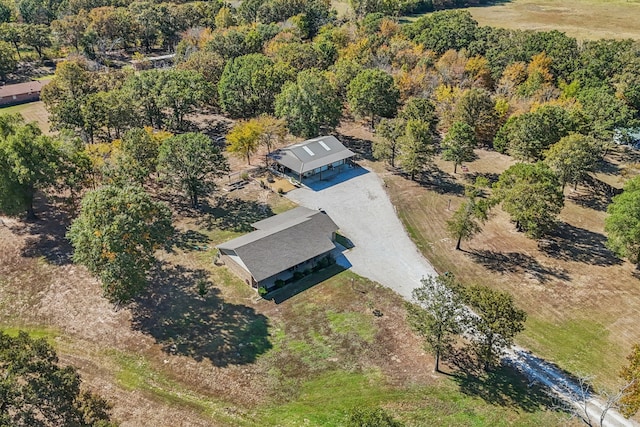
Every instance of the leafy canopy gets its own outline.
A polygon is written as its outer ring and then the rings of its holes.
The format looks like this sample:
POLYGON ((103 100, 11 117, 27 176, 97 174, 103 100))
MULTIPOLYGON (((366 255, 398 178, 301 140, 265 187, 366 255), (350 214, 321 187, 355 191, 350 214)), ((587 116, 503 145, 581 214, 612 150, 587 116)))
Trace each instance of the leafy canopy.
POLYGON ((116 187, 106 186, 87 193, 82 202, 80 215, 72 224, 67 235, 74 248, 73 262, 86 266, 90 272, 101 279, 104 296, 114 304, 126 303, 138 294, 146 284, 147 273, 155 261, 154 252, 172 236, 171 213, 166 205, 152 200, 142 188, 133 186, 116 187))
POLYGON ((198 206, 199 197, 208 194, 215 186, 213 179, 226 173, 229 169, 226 159, 208 137, 199 133, 186 133, 166 139, 161 145, 159 155, 159 169, 164 172, 170 183, 186 192, 194 208, 198 206))
POLYGON ((560 212, 564 204, 564 197, 561 186, 555 173, 544 163, 540 162, 534 164, 520 163, 512 166, 501 174, 498 182, 494 184, 495 194, 498 200, 502 202, 502 208, 509 214, 519 230, 523 230, 530 237, 537 238, 548 232, 555 223, 555 218, 560 212))
POLYGON ((624 187, 624 191, 613 198, 613 202, 609 205, 607 211, 608 215, 605 219, 605 230, 607 233, 607 247, 619 256, 625 257, 637 265, 640 265, 640 177, 635 177, 627 182, 624 187))
POLYGON ((23 427, 37 426, 46 427, 71 426, 85 427, 92 426, 108 427, 114 425, 110 423, 109 406, 105 400, 87 391, 81 391, 81 379, 75 368, 71 366, 60 367, 55 349, 43 339, 33 339, 25 331, 20 331, 17 336, 10 336, 0 330, 0 368, 3 374, 0 389, 2 400, 0 407, 0 425, 6 426, 23 427))

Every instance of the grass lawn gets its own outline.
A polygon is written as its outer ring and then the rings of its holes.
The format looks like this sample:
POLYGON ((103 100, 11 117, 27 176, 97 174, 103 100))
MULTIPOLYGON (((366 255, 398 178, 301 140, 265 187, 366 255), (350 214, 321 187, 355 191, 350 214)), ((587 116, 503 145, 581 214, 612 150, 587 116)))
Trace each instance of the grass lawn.
POLYGON ((50 128, 48 120, 49 115, 42 101, 32 102, 13 106, 0 108, 0 115, 9 114, 14 114, 18 113, 22 115, 27 122, 35 121, 43 132, 46 134, 50 134, 50 128))

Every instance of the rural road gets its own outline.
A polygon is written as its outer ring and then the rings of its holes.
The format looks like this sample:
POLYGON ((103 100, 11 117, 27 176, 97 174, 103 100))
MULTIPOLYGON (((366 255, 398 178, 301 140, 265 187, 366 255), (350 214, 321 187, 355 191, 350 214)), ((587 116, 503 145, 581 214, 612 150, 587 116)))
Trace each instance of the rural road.
MULTIPOLYGON (((407 234, 388 197, 381 179, 373 172, 360 167, 345 170, 327 181, 305 182, 308 186, 291 191, 286 195, 289 199, 309 209, 324 209, 338 226, 341 233, 350 239, 355 246, 344 253, 347 267, 356 273, 382 284, 396 291, 407 300, 411 300, 411 291, 420 285, 420 278, 437 274, 435 270, 419 251, 407 234)), ((586 406, 578 384, 553 365, 539 358, 522 348, 514 346, 505 355, 504 360, 525 374, 529 380, 544 385, 570 406, 590 425, 599 426, 604 402, 596 396, 588 395, 586 406)), ((637 423, 626 419, 618 412, 612 409, 607 412, 602 423, 603 427, 638 427, 637 423)))

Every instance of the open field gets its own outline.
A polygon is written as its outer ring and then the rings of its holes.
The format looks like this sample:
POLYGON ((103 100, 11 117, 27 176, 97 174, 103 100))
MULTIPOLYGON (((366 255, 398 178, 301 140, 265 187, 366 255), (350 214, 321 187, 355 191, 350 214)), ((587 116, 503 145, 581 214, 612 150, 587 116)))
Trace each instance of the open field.
POLYGON ((160 253, 160 263, 151 275, 151 287, 130 306, 116 310, 101 297, 98 283, 82 268, 69 263, 70 248, 63 237, 68 221, 45 203, 38 206, 42 220, 28 225, 5 217, 0 225, 0 326, 12 332, 22 327, 54 344, 63 362, 77 365, 86 385, 111 400, 115 417, 124 426, 174 426, 178 418, 183 425, 199 426, 342 425, 351 407, 382 407, 409 426, 437 424, 456 425, 554 425, 570 423, 565 415, 546 409, 553 406, 541 392, 510 372, 500 370, 479 379, 454 372, 452 376, 434 376, 431 356, 422 351, 422 342, 407 327, 402 299, 387 289, 338 268, 317 273, 320 284, 302 284, 303 292, 291 295, 278 304, 262 299, 227 270, 212 264, 215 244, 245 232, 252 221, 292 208, 291 202, 253 184, 215 200, 198 213, 188 209, 183 199, 172 194, 158 195, 173 204, 178 232, 170 251, 160 253), (205 280, 208 291, 204 296, 197 294, 198 283, 205 280), (373 316, 373 309, 381 310, 383 317, 373 316))
POLYGON ((35 101, 37 102, 32 102, 9 107, 0 108, 0 115, 20 113, 24 118, 26 122, 30 122, 35 121, 43 132, 46 134, 50 134, 50 128, 48 120, 49 115, 42 101, 35 101))
MULTIPOLYGON (((510 292, 529 315, 525 331, 516 341, 540 356, 577 375, 586 374, 593 375, 598 386, 615 386, 617 374, 633 344, 640 341, 640 329, 637 323, 640 313, 640 281, 635 266, 616 257, 605 247, 604 220, 609 199, 590 188, 579 186, 577 192, 567 187, 565 204, 556 233, 549 237, 549 246, 541 249, 535 241, 518 232, 505 213, 496 208, 480 234, 462 245, 462 251, 455 251, 455 244, 446 231, 446 222, 463 200, 464 186, 480 174, 493 180, 514 162, 510 157, 494 152, 478 150, 478 160, 467 164, 470 173, 453 174, 452 163, 436 159, 433 170, 425 174, 422 183, 414 182, 387 171, 381 162, 368 163, 380 173, 387 184, 389 193, 408 232, 425 256, 439 272, 451 271, 465 284, 484 284, 510 292)), ((607 165, 608 175, 599 175, 620 188, 623 181, 616 175, 618 170, 632 172, 638 161, 633 152, 626 153, 618 152, 609 156, 607 165)), ((347 126, 340 129, 344 134, 358 139, 364 147, 372 135, 358 127, 347 126)))
POLYGON ((625 38, 640 39, 640 0, 613 0, 609 1, 599 0, 513 0, 511 1, 497 2, 489 6, 468 8, 472 15, 482 26, 490 26, 514 29, 546 31, 559 30, 579 40, 608 38, 621 39, 625 38))

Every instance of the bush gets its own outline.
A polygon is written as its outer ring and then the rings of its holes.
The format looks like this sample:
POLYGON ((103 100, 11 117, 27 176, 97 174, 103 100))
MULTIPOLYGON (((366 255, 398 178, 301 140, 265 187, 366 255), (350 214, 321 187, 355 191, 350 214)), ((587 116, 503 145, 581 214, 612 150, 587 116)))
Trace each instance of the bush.
POLYGON ((295 271, 293 274, 294 281, 295 280, 299 280, 305 276, 305 274, 303 272, 299 271, 295 271))
POLYGON ((287 283, 284 280, 278 279, 275 282, 275 288, 278 289, 284 286, 287 283))
POLYGON ((267 289, 263 286, 262 286, 258 288, 258 294, 263 297, 264 296, 268 293, 267 289))
POLYGON ((245 172, 243 172, 240 176, 241 180, 248 180, 249 178, 249 173, 245 172))

